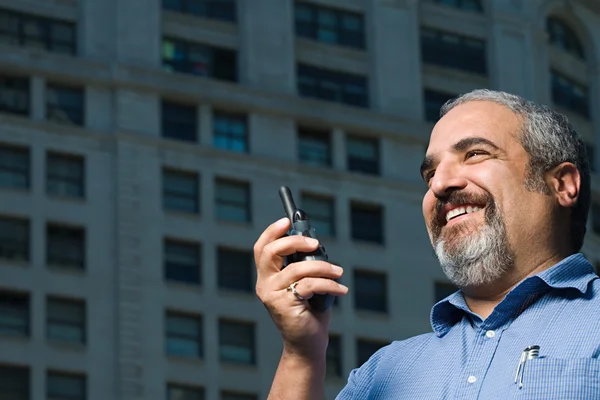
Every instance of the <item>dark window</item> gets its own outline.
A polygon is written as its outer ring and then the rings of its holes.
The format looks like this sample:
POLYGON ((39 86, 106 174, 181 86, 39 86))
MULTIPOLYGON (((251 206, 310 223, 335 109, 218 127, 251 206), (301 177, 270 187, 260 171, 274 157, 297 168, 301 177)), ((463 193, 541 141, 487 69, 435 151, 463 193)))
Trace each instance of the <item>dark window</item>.
POLYGON ((221 393, 220 400, 258 400, 258 396, 255 394, 237 392, 227 391, 221 391, 221 393))
POLYGON ((349 136, 346 141, 347 159, 347 167, 349 171, 366 173, 369 174, 379 174, 379 141, 376 139, 365 138, 349 136))
POLYGON ((67 87, 56 85, 48 85, 46 93, 46 118, 49 120, 62 123, 78 125, 83 125, 84 121, 84 93, 83 89, 67 87))
POLYGON ((592 227, 593 233, 597 235, 600 235, 600 204, 594 202, 591 207, 592 227))
POLYGON ((47 300, 46 316, 47 320, 47 329, 46 333, 48 339, 66 342, 78 343, 82 344, 86 342, 86 315, 85 302, 78 300, 63 299, 50 297, 47 300))
POLYGON ((237 55, 235 51, 231 50, 213 47, 203 44, 168 38, 163 38, 163 67, 166 71, 173 72, 177 72, 235 82, 238 78, 237 67, 237 55))
POLYGON ((30 400, 30 373, 28 367, 0 365, 0 398, 8 400, 30 400))
POLYGON ((455 34, 426 28, 421 28, 421 49, 423 62, 450 68, 457 69, 480 74, 487 74, 487 62, 485 41, 455 34))
POLYGON ((435 295, 434 302, 436 303, 456 292, 458 289, 454 284, 447 282, 434 282, 434 297, 435 295))
POLYGON ((25 336, 29 336, 30 332, 30 298, 28 294, 16 292, 0 292, 0 334, 4 335, 25 336))
POLYGON ((179 171, 164 169, 162 178, 163 186, 163 208, 167 210, 191 213, 199 213, 199 177, 197 173, 193 172, 179 171))
POLYGON ((9 145, 0 144, 0 187, 18 189, 30 189, 30 152, 28 148, 9 145))
POLYGON ((302 209, 308 214, 312 226, 315 230, 317 237, 326 236, 331 237, 335 237, 335 217, 334 200, 326 197, 312 195, 303 193, 301 199, 302 209))
POLYGON ((247 222, 251 222, 251 215, 250 210, 251 206, 250 193, 250 188, 249 183, 232 181, 223 179, 216 179, 216 215, 219 220, 226 221, 247 222))
POLYGON ((203 387, 193 387, 188 385, 184 385, 168 383, 167 388, 167 400, 205 400, 205 395, 203 387))
POLYGON ((0 259, 9 260, 17 262, 28 262, 30 258, 30 225, 28 220, 16 218, 0 217, 0 259))
POLYGON ((303 128, 298 129, 298 157, 300 161, 305 164, 321 166, 332 166, 331 155, 332 152, 330 132, 303 128))
POLYGON ((84 159, 79 156, 54 153, 48 153, 46 160, 46 194, 58 196, 77 198, 84 198, 85 194, 84 165, 84 159))
POLYGON ((442 4, 451 7, 457 8, 462 10, 476 12, 480 13, 483 12, 483 7, 480 0, 434 0, 435 3, 442 4))
POLYGON ((329 341, 328 346, 326 352, 326 375, 333 377, 342 377, 342 358, 341 337, 337 335, 329 335, 329 341))
POLYGON ((196 106, 180 105, 182 104, 171 103, 163 101, 161 109, 162 119, 162 136, 168 138, 192 142, 197 142, 197 111, 196 106))
POLYGON ((553 17, 547 18, 547 29, 551 45, 558 47, 580 59, 585 59, 585 55, 581 41, 578 38, 575 32, 567 25, 558 19, 553 17))
POLYGON ((201 284, 201 248, 199 244, 195 243, 187 243, 170 240, 164 240, 164 272, 166 281, 173 281, 197 284, 201 284))
POLYGON ((299 64, 297 68, 297 78, 298 92, 302 96, 362 107, 369 107, 369 100, 367 84, 367 78, 363 76, 320 68, 315 67, 303 64, 299 64))
POLYGON ((53 267, 63 267, 77 269, 84 269, 86 256, 85 236, 85 232, 84 228, 55 225, 48 224, 46 232, 46 264, 53 267))
POLYGON ((245 292, 253 292, 254 285, 253 272, 254 267, 253 260, 253 255, 250 251, 236 250, 224 248, 219 248, 217 257, 218 261, 218 286, 222 288, 245 292))
POLYGON ((378 340, 362 339, 357 339, 357 368, 363 364, 377 351, 381 348, 390 343, 378 340))
MULTIPOLYGON (((0 76, 0 112, 4 112, 19 115, 28 116, 30 108, 30 96, 29 79, 27 78, 0 76)), ((0 21, 0 30, 2 25, 0 21)))
POLYGON ((383 223, 383 210, 381 206, 361 203, 353 203, 351 205, 351 222, 352 238, 354 239, 383 244, 384 240, 383 223))
POLYGON ((200 358, 203 357, 203 324, 201 316, 193 316, 179 313, 167 312, 166 317, 166 353, 171 355, 200 358))
POLYGON ((163 0, 163 9, 173 11, 189 14, 197 16, 234 22, 236 21, 236 0, 163 0))
POLYGON ((443 92, 430 90, 424 90, 425 113, 425 117, 426 121, 435 122, 439 121, 440 115, 440 111, 443 105, 449 100, 453 99, 457 96, 455 95, 443 92))
POLYGON ((76 55, 76 33, 75 24, 50 18, 31 15, 0 9, 0 44, 5 44, 21 46, 29 48, 44 49, 52 52, 76 55))
POLYGON ((247 120, 245 115, 221 112, 216 112, 213 116, 213 145, 217 148, 229 150, 237 152, 248 152, 248 133, 247 120))
POLYGON ((219 344, 220 360, 224 362, 255 365, 256 361, 255 338, 255 327, 253 323, 249 323, 236 321, 219 320, 219 344))
POLYGON ((78 375, 70 373, 66 373, 49 371, 47 375, 47 400, 84 400, 87 398, 86 393, 86 377, 82 375, 78 375))
POLYGON ((355 309, 379 312, 387 312, 388 308, 387 303, 387 279, 386 274, 382 273, 366 271, 362 271, 354 270, 354 284, 355 292, 354 297, 355 309))
POLYGON ((588 88, 574 81, 555 71, 551 71, 552 99, 555 104, 568 110, 576 113, 586 118, 590 117, 589 108, 590 110, 588 88))
POLYGON ((295 5, 295 17, 296 35, 327 43, 363 49, 365 46, 364 19, 362 15, 356 13, 338 10, 307 3, 301 3, 297 2, 295 5))

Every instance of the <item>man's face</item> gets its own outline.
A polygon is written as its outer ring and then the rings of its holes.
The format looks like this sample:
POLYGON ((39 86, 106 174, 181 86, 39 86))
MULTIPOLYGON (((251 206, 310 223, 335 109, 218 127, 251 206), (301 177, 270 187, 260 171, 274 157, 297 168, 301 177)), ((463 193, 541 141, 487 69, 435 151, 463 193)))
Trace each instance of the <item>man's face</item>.
POLYGON ((444 271, 452 282, 461 287, 476 286, 491 283, 500 277, 513 266, 516 256, 532 238, 537 216, 547 211, 548 205, 541 199, 542 195, 526 189, 524 183, 527 172, 528 156, 518 140, 520 118, 507 108, 495 103, 484 101, 474 101, 455 107, 437 123, 431 135, 426 157, 422 166, 422 175, 429 188, 423 200, 423 211, 430 239, 444 271))

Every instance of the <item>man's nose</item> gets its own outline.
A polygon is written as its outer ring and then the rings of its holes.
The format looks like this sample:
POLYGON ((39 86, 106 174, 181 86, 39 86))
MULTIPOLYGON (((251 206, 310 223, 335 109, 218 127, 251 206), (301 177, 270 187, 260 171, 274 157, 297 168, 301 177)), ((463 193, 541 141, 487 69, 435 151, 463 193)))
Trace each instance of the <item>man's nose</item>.
POLYGON ((464 189, 468 183, 466 179, 460 175, 458 169, 448 165, 444 165, 440 164, 436 169, 435 173, 430 182, 430 188, 437 198, 447 197, 451 192, 464 189))

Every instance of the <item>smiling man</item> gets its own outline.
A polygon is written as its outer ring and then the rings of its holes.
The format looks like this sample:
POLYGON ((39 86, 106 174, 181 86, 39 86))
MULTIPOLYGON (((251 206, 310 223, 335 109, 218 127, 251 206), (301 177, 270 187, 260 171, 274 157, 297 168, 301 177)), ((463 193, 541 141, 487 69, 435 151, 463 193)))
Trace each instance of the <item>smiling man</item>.
MULTIPOLYGON (((423 212, 430 239, 445 275, 461 289, 435 305, 431 313, 433 332, 390 344, 377 352, 362 366, 352 372, 338 399, 600 399, 600 283, 590 264, 579 253, 583 242, 590 200, 590 181, 585 146, 564 116, 511 94, 479 89, 446 104, 432 133, 421 173, 429 188, 423 199, 423 212)), ((281 238, 290 223, 284 219, 268 227, 256 243, 257 292, 282 334, 284 348, 269 399, 324 399, 324 376, 329 314, 314 314, 305 301, 315 293, 346 294, 347 288, 328 278, 340 278, 342 269, 327 263, 312 261, 293 264, 282 270, 283 256, 298 251, 312 251, 316 244, 299 236, 281 238), (293 284, 294 292, 286 290, 293 284)))

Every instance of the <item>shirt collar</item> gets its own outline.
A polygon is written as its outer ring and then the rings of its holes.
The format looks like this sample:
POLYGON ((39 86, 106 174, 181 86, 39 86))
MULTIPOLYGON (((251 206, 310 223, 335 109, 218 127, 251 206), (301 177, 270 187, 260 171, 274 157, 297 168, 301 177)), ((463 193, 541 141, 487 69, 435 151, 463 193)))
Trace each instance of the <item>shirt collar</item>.
MULTIPOLYGON (((593 266, 587 261, 581 253, 576 253, 564 259, 550 268, 525 279, 516 286, 495 309, 499 309, 505 302, 510 302, 510 308, 523 312, 524 307, 515 307, 515 301, 523 302, 535 292, 553 289, 575 289, 582 294, 586 293, 589 283, 598 277, 594 272, 593 266)), ((451 327, 459 321, 467 314, 474 315, 469 309, 460 290, 433 305, 430 317, 432 327, 437 336, 443 336, 449 331, 451 327)), ((558 293, 564 292, 559 290, 558 293)))

